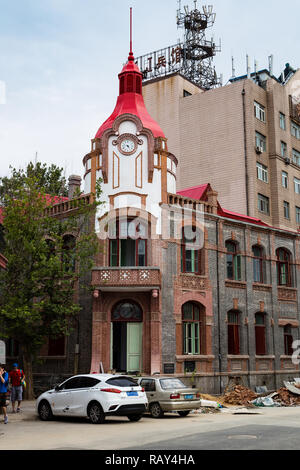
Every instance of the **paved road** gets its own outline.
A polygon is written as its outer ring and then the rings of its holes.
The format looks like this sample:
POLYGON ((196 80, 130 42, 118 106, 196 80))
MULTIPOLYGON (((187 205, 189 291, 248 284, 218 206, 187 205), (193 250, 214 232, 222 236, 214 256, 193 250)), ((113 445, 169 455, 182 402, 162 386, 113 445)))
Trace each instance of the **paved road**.
POLYGON ((267 450, 300 450, 300 407, 294 408, 266 408, 257 410, 262 414, 247 415, 227 413, 192 415, 185 418, 180 418, 175 415, 166 415, 162 420, 155 420, 149 417, 144 417, 139 423, 131 423, 125 418, 107 418, 104 425, 92 425, 88 421, 79 419, 58 419, 54 421, 45 423, 40 421, 35 414, 34 404, 25 402, 21 416, 9 414, 9 423, 5 426, 1 415, 0 420, 0 450, 7 450, 119 450, 123 449, 138 450, 146 449, 153 450, 236 450, 260 449, 267 450))

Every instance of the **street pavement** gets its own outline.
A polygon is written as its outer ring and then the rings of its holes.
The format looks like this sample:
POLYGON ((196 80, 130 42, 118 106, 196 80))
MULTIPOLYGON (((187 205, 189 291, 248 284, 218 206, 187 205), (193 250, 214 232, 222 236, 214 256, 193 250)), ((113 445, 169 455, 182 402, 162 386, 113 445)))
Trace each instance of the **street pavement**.
POLYGON ((166 414, 163 419, 156 420, 146 415, 139 423, 129 422, 126 418, 108 417, 103 425, 92 425, 87 419, 69 418, 58 418, 49 422, 40 421, 35 410, 35 402, 29 402, 23 401, 21 413, 15 414, 8 408, 8 424, 4 425, 2 416, 0 414, 0 450, 149 450, 300 450, 300 407, 259 408, 252 411, 243 410, 239 407, 228 408, 222 412, 210 414, 191 414, 187 417, 181 418, 174 414, 166 414))

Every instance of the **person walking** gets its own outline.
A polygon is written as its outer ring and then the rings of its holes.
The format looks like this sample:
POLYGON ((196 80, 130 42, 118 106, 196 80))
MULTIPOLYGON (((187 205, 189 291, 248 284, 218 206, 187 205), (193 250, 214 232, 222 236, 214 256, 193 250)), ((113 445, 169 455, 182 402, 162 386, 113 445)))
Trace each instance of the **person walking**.
POLYGON ((11 394, 12 409, 13 413, 17 412, 17 413, 21 411, 20 407, 21 405, 23 389, 22 384, 25 379, 25 376, 23 370, 18 368, 18 364, 14 363, 12 367, 13 367, 12 371, 9 374, 9 379, 12 385, 11 394), (16 402, 18 402, 17 406, 17 410, 15 410, 16 402))
POLYGON ((8 388, 9 380, 9 374, 5 371, 5 367, 4 365, 0 365, 0 407, 2 408, 4 416, 4 424, 7 424, 8 420, 7 413, 7 409, 6 400, 8 388))

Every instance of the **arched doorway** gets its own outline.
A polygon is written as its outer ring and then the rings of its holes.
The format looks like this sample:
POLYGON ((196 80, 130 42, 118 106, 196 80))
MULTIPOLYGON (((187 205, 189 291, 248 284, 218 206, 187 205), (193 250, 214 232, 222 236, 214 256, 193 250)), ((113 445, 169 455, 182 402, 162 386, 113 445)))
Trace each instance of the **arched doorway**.
POLYGON ((111 368, 116 370, 118 372, 141 372, 142 368, 142 346, 143 324, 143 313, 141 307, 136 303, 132 301, 121 301, 112 309, 111 320, 111 368))

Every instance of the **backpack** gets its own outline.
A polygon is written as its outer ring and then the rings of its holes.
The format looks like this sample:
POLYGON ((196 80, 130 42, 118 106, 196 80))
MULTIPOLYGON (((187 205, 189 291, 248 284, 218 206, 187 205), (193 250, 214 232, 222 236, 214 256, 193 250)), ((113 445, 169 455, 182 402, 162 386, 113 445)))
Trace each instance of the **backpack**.
POLYGON ((21 376, 20 379, 20 385, 23 386, 24 390, 26 387, 26 382, 24 376, 23 370, 20 369, 21 376))

